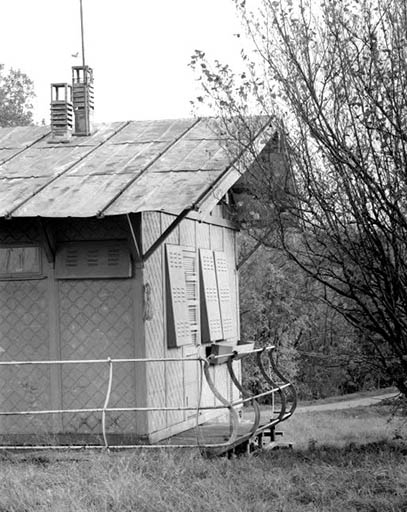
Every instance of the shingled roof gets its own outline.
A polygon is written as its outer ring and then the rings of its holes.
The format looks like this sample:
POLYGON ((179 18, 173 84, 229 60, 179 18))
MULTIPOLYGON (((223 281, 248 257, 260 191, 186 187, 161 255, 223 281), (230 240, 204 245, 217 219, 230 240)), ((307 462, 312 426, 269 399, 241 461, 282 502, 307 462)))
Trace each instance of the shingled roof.
MULTIPOLYGON (((178 214, 186 209, 192 208, 201 211, 209 211, 240 176, 238 160, 231 161, 231 157, 225 149, 225 140, 219 140, 213 125, 216 121, 209 119, 181 119, 173 120, 137 121, 97 125, 89 137, 73 137, 69 142, 64 144, 52 142, 49 127, 0 128, 0 217, 83 217, 104 216, 146 211, 164 211, 178 214)), ((263 123, 262 128, 257 131, 255 139, 260 148, 266 144, 268 135, 267 123, 263 123)))

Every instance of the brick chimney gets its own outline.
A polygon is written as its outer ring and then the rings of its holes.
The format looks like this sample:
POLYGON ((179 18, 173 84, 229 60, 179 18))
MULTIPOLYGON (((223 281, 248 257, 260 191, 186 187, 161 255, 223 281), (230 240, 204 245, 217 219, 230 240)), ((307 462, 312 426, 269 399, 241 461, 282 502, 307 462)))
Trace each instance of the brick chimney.
POLYGON ((74 129, 73 134, 77 136, 83 136, 90 135, 92 130, 92 125, 94 105, 93 86, 93 70, 88 66, 72 66, 72 91, 74 118, 75 116, 74 129))
POLYGON ((73 115, 72 94, 72 89, 70 85, 66 83, 53 83, 51 86, 51 132, 52 136, 49 142, 67 142, 70 140, 72 133, 72 119, 73 115))

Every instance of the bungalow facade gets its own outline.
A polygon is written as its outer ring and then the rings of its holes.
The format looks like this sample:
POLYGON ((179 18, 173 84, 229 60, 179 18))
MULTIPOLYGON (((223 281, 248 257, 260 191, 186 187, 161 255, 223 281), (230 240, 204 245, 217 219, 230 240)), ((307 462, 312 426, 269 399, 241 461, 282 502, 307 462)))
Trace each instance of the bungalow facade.
MULTIPOLYGON (((232 159, 213 119, 190 119, 118 122, 91 126, 88 115, 83 123, 81 104, 71 107, 66 84, 54 84, 57 92, 64 86, 64 96, 53 96, 51 127, 0 128, 0 362, 30 361, 36 364, 0 366, 0 412, 45 411, 39 415, 0 415, 1 444, 19 444, 29 442, 92 443, 102 434, 101 413, 87 410, 104 406, 111 366, 98 360, 124 360, 113 365, 108 407, 140 409, 107 413, 104 419, 107 434, 121 443, 153 443, 191 427, 196 421, 196 407, 220 404, 203 379, 198 357, 206 357, 216 343, 235 346, 240 338, 236 227, 229 213, 229 191, 241 176, 241 159, 250 160, 250 153, 243 150, 232 159), (40 361, 68 361, 49 365, 40 361)), ((228 400, 237 399, 239 394, 223 364, 211 366, 212 378, 219 392, 228 400)), ((271 137, 269 123, 261 120, 252 141, 260 151, 271 137)), ((220 411, 200 410, 201 423, 220 411)), ((84 107, 89 109, 89 95, 84 107)), ((236 374, 241 373, 236 361, 236 374)))

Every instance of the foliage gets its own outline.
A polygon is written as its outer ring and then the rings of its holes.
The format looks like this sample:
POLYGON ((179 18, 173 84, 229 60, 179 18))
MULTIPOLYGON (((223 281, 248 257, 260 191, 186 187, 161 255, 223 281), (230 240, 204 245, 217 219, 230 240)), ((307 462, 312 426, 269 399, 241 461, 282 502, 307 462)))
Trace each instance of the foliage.
MULTIPOLYGON (((366 364, 360 365, 362 357, 355 329, 351 326, 323 300, 322 286, 313 279, 293 262, 287 259, 282 250, 260 247, 241 268, 240 279, 241 326, 243 340, 253 339, 257 346, 275 345, 278 365, 286 376, 295 383, 299 395, 302 399, 326 397, 376 387, 380 375, 366 364)), ((256 371, 256 365, 244 360, 244 384, 253 391, 262 392, 261 377, 256 371)), ((247 234, 242 233, 241 247, 244 253, 249 251, 253 244, 247 234)), ((382 378, 382 385, 386 381, 382 378)))
POLYGON ((277 231, 280 247, 302 269, 323 286, 325 302, 359 331, 359 346, 369 364, 386 373, 403 393, 407 395, 407 175, 407 140, 406 136, 407 100, 405 93, 407 85, 407 4, 402 0, 323 0, 319 3, 309 0, 262 0, 259 8, 252 13, 246 0, 235 0, 255 52, 241 51, 247 70, 235 75, 230 68, 219 63, 209 64, 201 51, 191 58, 210 103, 217 108, 230 137, 240 141, 253 152, 257 168, 246 180, 246 187, 261 204, 263 225, 257 220, 252 229, 265 245, 274 245, 277 231), (251 126, 246 129, 247 115, 254 109, 271 120, 279 136, 287 167, 288 184, 276 198, 270 179, 270 165, 249 146, 251 126), (270 241, 270 221, 274 222, 275 229, 270 241))
POLYGON ((25 74, 18 70, 11 68, 7 74, 5 71, 4 66, 0 64, 0 127, 15 126, 23 126, 33 124, 32 111, 33 107, 31 103, 34 97, 34 85, 31 79, 25 74))

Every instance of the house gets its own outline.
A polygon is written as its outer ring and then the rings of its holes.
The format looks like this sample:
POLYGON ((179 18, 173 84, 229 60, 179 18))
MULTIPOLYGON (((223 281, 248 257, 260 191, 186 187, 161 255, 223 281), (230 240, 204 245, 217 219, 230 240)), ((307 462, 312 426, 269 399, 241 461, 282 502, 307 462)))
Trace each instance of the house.
MULTIPOLYGON (((241 176, 240 159, 251 157, 244 149, 234 161, 225 149, 225 140, 219 140, 214 119, 190 119, 118 122, 91 126, 93 76, 89 67, 73 67, 73 83, 52 85, 51 127, 0 128, 0 362, 25 361, 65 361, 69 363, 0 366, 0 411, 45 411, 40 415, 0 415, 1 443, 47 442, 56 439, 61 443, 90 442, 101 435, 101 413, 87 410, 103 407, 111 364, 96 361, 111 359, 134 360, 114 363, 108 407, 142 409, 109 413, 104 418, 107 433, 121 442, 156 442, 194 425, 197 407, 219 403, 204 383, 200 394, 201 371, 197 356, 207 354, 212 344, 223 343, 235 346, 239 339, 239 316, 236 227, 227 211, 228 191, 241 176), (70 413, 48 413, 69 409, 70 413)), ((229 399, 238 398, 224 364, 211 366, 212 377, 219 392, 229 399)), ((266 144, 271 132, 264 119, 252 141, 260 148, 266 144)), ((220 411, 201 411, 201 421, 220 411)))

